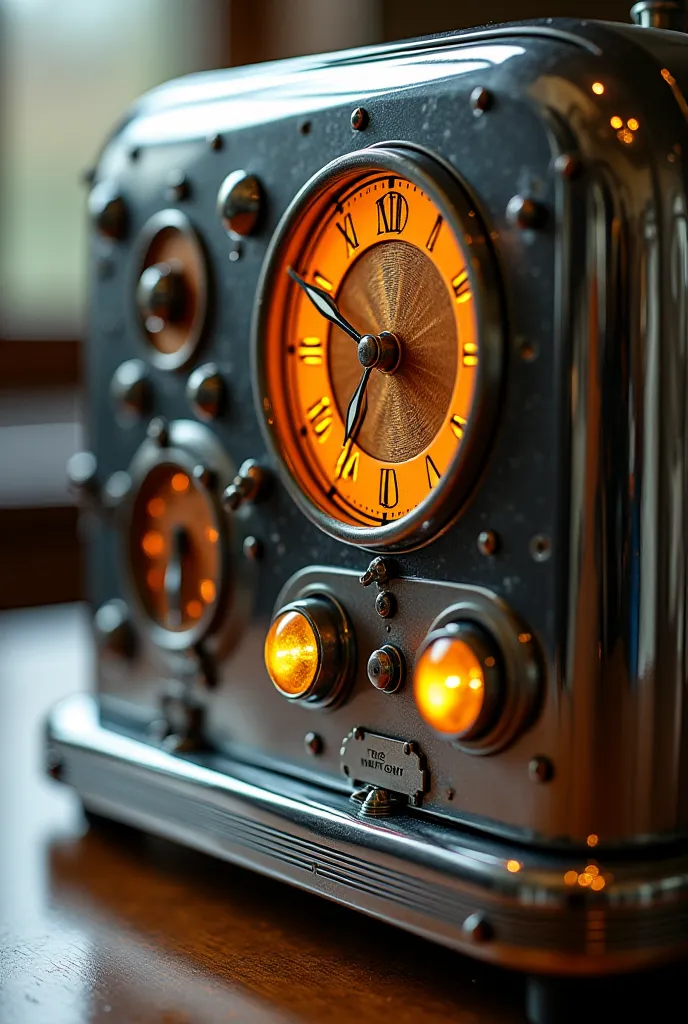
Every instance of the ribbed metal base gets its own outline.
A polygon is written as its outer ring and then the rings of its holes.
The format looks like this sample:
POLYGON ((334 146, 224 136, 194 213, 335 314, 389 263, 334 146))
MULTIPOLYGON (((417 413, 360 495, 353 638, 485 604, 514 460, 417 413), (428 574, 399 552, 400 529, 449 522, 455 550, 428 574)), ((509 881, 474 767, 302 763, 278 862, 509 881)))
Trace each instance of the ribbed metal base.
POLYGON ((609 860, 585 851, 551 853, 498 841, 434 821, 415 809, 389 820, 360 818, 357 806, 346 796, 263 770, 221 760, 211 754, 179 756, 100 726, 97 700, 79 695, 60 704, 49 718, 47 740, 52 774, 74 787, 88 809, 178 841, 307 889, 473 956, 530 972, 562 974, 604 974, 651 966, 683 956, 688 950, 688 850, 650 850, 609 860))

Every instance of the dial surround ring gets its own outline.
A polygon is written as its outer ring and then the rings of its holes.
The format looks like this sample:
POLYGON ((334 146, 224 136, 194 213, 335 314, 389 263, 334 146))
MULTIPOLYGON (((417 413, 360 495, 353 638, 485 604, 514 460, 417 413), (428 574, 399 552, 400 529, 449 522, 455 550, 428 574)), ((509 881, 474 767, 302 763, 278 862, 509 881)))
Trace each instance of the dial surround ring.
POLYGON ((118 511, 117 516, 124 567, 124 586, 130 601, 137 630, 150 641, 160 653, 172 656, 190 651, 200 644, 215 658, 224 657, 240 638, 251 613, 256 572, 255 566, 241 555, 243 543, 248 532, 247 525, 240 516, 228 514, 219 499, 223 489, 234 477, 236 469, 219 442, 205 426, 189 420, 176 420, 169 424, 169 441, 163 448, 151 438, 146 439, 137 451, 129 468, 132 484, 131 492, 118 511), (140 575, 131 557, 136 506, 151 475, 164 466, 174 466, 195 482, 191 485, 203 491, 213 515, 213 526, 217 531, 217 577, 213 580, 217 592, 206 605, 201 616, 189 628, 169 629, 151 615, 141 591, 140 575), (198 478, 199 466, 210 470, 211 487, 198 478))
POLYGON ((255 400, 263 430, 288 492, 306 515, 325 532, 345 542, 374 550, 409 550, 429 542, 450 525, 467 498, 479 474, 493 429, 502 376, 504 337, 501 296, 494 259, 475 206, 455 172, 440 159, 406 143, 390 142, 353 153, 331 162, 306 183, 285 212, 270 245, 259 281, 253 327, 253 376, 255 400), (271 318, 273 308, 285 310, 294 302, 285 268, 296 259, 293 240, 296 227, 305 236, 331 202, 337 186, 351 192, 355 181, 374 173, 396 175, 413 184, 428 197, 448 225, 461 253, 466 257, 466 271, 472 293, 480 357, 476 366, 474 390, 462 440, 447 468, 423 500, 397 518, 379 525, 357 525, 336 518, 312 497, 320 484, 304 486, 298 481, 315 477, 306 459, 298 454, 298 442, 284 446, 285 429, 294 439, 294 426, 277 426, 268 365, 269 332, 276 330, 271 318))

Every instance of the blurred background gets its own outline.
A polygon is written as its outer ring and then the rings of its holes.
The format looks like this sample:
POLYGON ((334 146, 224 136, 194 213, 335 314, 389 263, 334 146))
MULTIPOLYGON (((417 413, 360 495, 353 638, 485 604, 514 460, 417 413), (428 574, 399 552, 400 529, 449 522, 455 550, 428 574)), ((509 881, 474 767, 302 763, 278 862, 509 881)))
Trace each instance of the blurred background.
POLYGON ((0 609, 72 601, 83 597, 76 511, 66 485, 64 464, 81 445, 80 419, 82 351, 87 333, 85 302, 86 256, 85 171, 94 161, 103 138, 131 102, 142 92, 172 77, 190 72, 387 41, 493 22, 548 16, 591 17, 629 21, 630 0, 486 0, 478 4, 455 0, 61 0, 0 0, 0 609))

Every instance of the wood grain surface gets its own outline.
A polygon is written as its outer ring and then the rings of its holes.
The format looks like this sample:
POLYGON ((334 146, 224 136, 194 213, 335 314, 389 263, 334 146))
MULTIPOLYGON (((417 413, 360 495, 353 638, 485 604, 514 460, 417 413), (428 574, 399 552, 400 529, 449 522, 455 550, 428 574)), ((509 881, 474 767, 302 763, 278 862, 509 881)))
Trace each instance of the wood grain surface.
POLYGON ((341 907, 172 844, 117 827, 88 828, 74 794, 42 775, 42 728, 45 715, 56 698, 89 686, 91 655, 85 608, 74 605, 0 614, 0 1024, 81 1024, 86 1022, 178 1024, 324 1022, 335 1024, 394 1021, 398 1024, 512 1024, 523 1021, 523 985, 518 976, 483 966, 341 907))

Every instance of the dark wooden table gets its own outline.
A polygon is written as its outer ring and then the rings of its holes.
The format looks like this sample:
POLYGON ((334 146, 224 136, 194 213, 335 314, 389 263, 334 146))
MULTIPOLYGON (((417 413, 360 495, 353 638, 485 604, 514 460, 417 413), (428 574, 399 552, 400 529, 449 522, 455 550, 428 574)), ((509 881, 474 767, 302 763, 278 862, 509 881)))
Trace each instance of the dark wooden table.
POLYGON ((179 1024, 317 1022, 395 1022, 399 1024, 510 1024, 523 1021, 521 979, 481 965, 335 905, 194 852, 120 828, 89 830, 74 795, 42 774, 42 722, 51 704, 62 696, 89 686, 91 655, 85 608, 75 605, 0 614, 0 1024, 79 1024, 83 1022, 179 1024))

